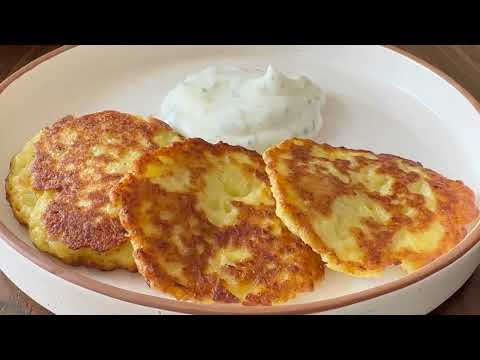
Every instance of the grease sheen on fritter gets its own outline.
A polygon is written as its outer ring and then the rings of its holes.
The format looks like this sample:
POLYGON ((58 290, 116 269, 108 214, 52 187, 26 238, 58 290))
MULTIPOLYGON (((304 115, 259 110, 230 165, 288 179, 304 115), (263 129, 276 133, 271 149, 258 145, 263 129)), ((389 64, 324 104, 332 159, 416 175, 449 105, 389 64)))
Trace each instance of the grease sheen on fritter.
POLYGON ((293 297, 299 292, 312 290, 315 283, 323 277, 323 264, 320 257, 285 227, 275 214, 275 204, 261 157, 255 152, 221 143, 213 145, 199 139, 190 139, 146 155, 138 161, 134 173, 126 176, 112 191, 112 199, 120 211, 121 222, 129 234, 138 268, 150 286, 173 295, 178 299, 189 299, 205 302, 219 302, 268 305, 283 302, 293 297))
POLYGON ((10 173, 6 182, 7 197, 18 220, 28 226, 33 243, 41 250, 49 253, 70 264, 90 266, 105 270, 124 268, 132 271, 136 269, 131 253, 132 249, 118 218, 118 210, 112 206, 108 196, 110 190, 132 166, 133 161, 148 151, 167 145, 180 138, 164 122, 151 118, 146 118, 113 111, 105 111, 80 117, 66 116, 44 129, 25 145, 22 151, 12 159, 10 173))
POLYGON ((269 149, 263 154, 277 207, 277 214, 291 230, 320 254, 329 268, 357 276, 379 276, 387 266, 399 264, 408 272, 414 271, 447 252, 466 236, 465 226, 473 221, 478 214, 473 192, 461 182, 450 180, 431 170, 422 167, 419 163, 386 154, 377 155, 371 152, 330 146, 326 144, 317 144, 310 140, 291 139, 269 149))

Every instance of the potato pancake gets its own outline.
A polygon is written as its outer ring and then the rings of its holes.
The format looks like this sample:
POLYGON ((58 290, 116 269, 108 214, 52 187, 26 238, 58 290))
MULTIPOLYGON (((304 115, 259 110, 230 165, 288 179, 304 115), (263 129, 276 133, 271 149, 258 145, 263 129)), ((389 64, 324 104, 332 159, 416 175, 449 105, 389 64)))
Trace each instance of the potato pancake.
POLYGON ((385 154, 377 155, 371 152, 330 146, 326 144, 317 144, 311 140, 291 139, 267 150, 263 155, 276 204, 276 212, 290 230, 321 255, 328 268, 356 276, 364 277, 381 275, 387 266, 399 265, 408 272, 416 270, 447 252, 463 239, 466 234, 465 226, 473 221, 478 215, 474 193, 461 182, 448 179, 431 170, 423 168, 420 163, 385 154))
POLYGON ((247 305, 269 305, 286 301, 300 292, 311 291, 316 283, 323 278, 323 264, 321 258, 289 231, 275 214, 275 203, 261 156, 255 152, 221 143, 213 145, 199 139, 189 139, 148 154, 137 161, 134 172, 124 177, 111 193, 112 201, 120 210, 120 221, 127 231, 134 249, 133 253, 138 269, 150 286, 170 294, 177 298, 207 302, 241 303, 247 305))
POLYGON ((84 265, 106 270, 121 268, 135 271, 136 267, 131 255, 132 249, 118 218, 118 211, 111 203, 108 196, 110 190, 132 166, 133 161, 148 151, 167 145, 182 138, 161 121, 151 118, 146 118, 113 111, 105 111, 80 117, 66 116, 43 130, 24 146, 23 150, 12 159, 6 183, 7 197, 18 220, 29 227, 30 236, 36 247, 72 265, 84 265))

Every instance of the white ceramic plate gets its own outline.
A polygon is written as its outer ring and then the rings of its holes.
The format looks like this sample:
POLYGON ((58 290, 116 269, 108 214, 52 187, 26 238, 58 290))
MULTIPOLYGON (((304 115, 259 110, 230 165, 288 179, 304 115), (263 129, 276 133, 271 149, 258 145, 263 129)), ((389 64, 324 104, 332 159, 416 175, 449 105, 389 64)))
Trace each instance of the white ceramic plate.
MULTIPOLYGON (((34 133, 66 114, 78 115, 109 109, 146 115, 159 115, 161 102, 166 92, 187 75, 213 64, 225 64, 250 68, 264 68, 269 64, 288 74, 306 75, 327 92, 327 105, 324 113, 325 125, 319 140, 332 144, 394 154, 415 160, 451 178, 461 179, 477 193, 480 188, 480 168, 477 163, 480 152, 480 117, 473 98, 446 76, 390 48, 375 46, 81 46, 69 49, 63 48, 40 59, 6 80, 0 88, 0 150, 1 178, 7 177, 9 160, 34 133)), ((353 304, 376 303, 374 311, 385 309, 389 295, 396 304, 408 288, 440 281, 439 273, 454 274, 455 280, 444 286, 449 289, 440 295, 427 294, 422 301, 408 295, 417 304, 405 308, 404 312, 426 312, 450 296, 468 277, 480 261, 476 244, 479 237, 478 231, 471 235, 452 251, 421 270, 407 276, 398 268, 390 268, 383 277, 376 279, 359 279, 327 270, 325 282, 314 292, 303 295, 283 306, 253 308, 234 305, 199 305, 177 301, 148 288, 140 275, 122 271, 104 272, 67 266, 35 250, 29 241, 26 230, 16 222, 6 201, 2 186, 0 216, 1 247, 0 256, 2 270, 26 292, 52 311, 63 313, 101 313, 129 312, 152 313, 153 308, 175 312, 308 313, 330 310, 342 313, 342 309, 356 309, 357 314, 366 312, 365 306, 351 308, 353 304), (52 289, 62 294, 52 295, 52 289)))

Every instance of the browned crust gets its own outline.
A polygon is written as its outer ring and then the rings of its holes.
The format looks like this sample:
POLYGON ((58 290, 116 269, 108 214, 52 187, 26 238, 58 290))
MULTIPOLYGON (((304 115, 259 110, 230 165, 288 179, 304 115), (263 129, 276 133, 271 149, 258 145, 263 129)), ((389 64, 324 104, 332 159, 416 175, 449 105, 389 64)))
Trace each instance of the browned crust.
POLYGON ((122 177, 123 173, 108 173, 105 169, 111 162, 126 156, 129 151, 142 152, 159 148, 153 141, 153 137, 161 131, 172 131, 170 127, 159 120, 140 121, 133 115, 109 110, 77 117, 67 116, 44 129, 40 138, 35 145, 35 158, 31 166, 32 172, 32 187, 38 191, 53 190, 58 191, 43 215, 43 219, 49 238, 53 241, 61 241, 72 250, 87 247, 99 252, 104 252, 117 247, 125 241, 125 231, 116 216, 110 216, 101 210, 110 203, 108 196, 109 191, 122 177), (118 157, 113 157, 109 154, 94 156, 90 152, 97 144, 117 153, 118 157), (66 144, 59 141, 66 130, 72 132, 77 136, 71 143, 66 144), (93 182, 97 188, 86 197, 81 192, 93 182), (104 143, 102 136, 113 136, 118 143, 104 143), (90 202, 90 206, 80 207, 76 203, 82 199, 90 202), (81 176, 85 168, 93 171, 92 176, 81 176), (141 144, 141 139, 147 144, 141 144), (73 166, 70 171, 68 166, 73 166))
MULTIPOLYGON (((39 252, 27 245, 0 221, 0 233, 1 237, 9 247, 41 268, 59 278, 88 290, 123 301, 138 305, 170 311, 195 314, 300 314, 321 312, 336 309, 369 300, 407 287, 427 278, 457 261, 469 252, 480 240, 480 227, 476 226, 472 232, 456 247, 446 255, 419 270, 400 279, 356 293, 325 300, 316 301, 306 304, 282 305, 274 307, 254 307, 246 308, 241 306, 216 304, 212 305, 197 304, 166 299, 139 293, 112 286, 82 275, 70 269, 61 263, 53 262, 51 258, 39 252)), ((455 81, 443 72, 430 64, 392 45, 386 46, 392 51, 408 58, 418 64, 422 64, 427 70, 436 74, 458 90, 476 110, 480 112, 480 103, 467 91, 455 81)), ((40 64, 69 50, 76 47, 75 45, 65 45, 40 57, 26 65, 11 75, 0 84, 0 94, 14 81, 40 64)))
POLYGON ((130 234, 137 266, 149 285, 174 296, 178 299, 189 299, 230 303, 240 302, 245 305, 270 305, 275 302, 284 302, 299 292, 312 291, 315 283, 323 277, 323 264, 319 256, 292 234, 287 229, 276 216, 274 205, 248 205, 240 201, 232 201, 231 205, 239 211, 234 225, 217 226, 210 222, 205 213, 196 206, 198 199, 196 193, 203 191, 203 175, 213 165, 205 158, 206 153, 218 157, 242 153, 248 156, 251 163, 240 168, 238 176, 256 176, 265 183, 267 192, 269 184, 264 173, 264 164, 260 154, 240 147, 220 143, 213 145, 201 139, 190 139, 147 154, 137 161, 134 175, 127 175, 111 192, 112 201, 121 208, 120 217, 122 224, 130 234), (253 284, 263 290, 255 294, 250 292, 244 299, 239 299, 226 288, 221 278, 215 273, 207 273, 209 262, 218 251, 229 247, 248 250, 252 256, 246 260, 222 267, 222 271, 246 286, 253 284), (176 168, 184 167, 191 172, 191 188, 185 193, 169 192, 156 183, 151 182, 142 175, 150 164, 159 162, 168 157, 173 160, 176 168), (158 260, 158 256, 171 262, 182 264, 182 271, 187 283, 180 283, 164 269, 158 260), (180 235, 183 246, 187 248, 187 253, 183 253, 170 241, 179 227, 183 228, 180 235), (146 219, 159 232, 155 235, 146 235, 140 223, 146 219), (280 229, 280 235, 272 235, 272 229, 263 225, 258 219, 268 219, 280 229), (146 198, 152 208, 144 215, 141 210, 146 198), (288 280, 278 280, 279 275, 286 272, 292 277, 288 280), (161 213, 169 213, 169 219, 162 218, 161 213), (289 262, 283 259, 288 256, 289 262))
MULTIPOLYGON (((10 161, 9 169, 9 173, 5 181, 5 185, 6 199, 9 204, 13 214, 15 218, 19 223, 29 229, 29 223, 23 219, 20 214, 16 206, 14 201, 12 201, 12 195, 10 192, 8 184, 10 182, 10 178, 12 174, 12 166, 15 159, 15 154, 10 161)), ((118 265, 114 264, 107 266, 104 264, 100 265, 94 261, 91 261, 87 258, 82 258, 82 260, 77 260, 70 258, 59 258, 60 260, 69 265, 74 266, 85 266, 97 269, 103 271, 109 271, 118 268, 118 265)), ((132 265, 127 267, 123 266, 121 267, 124 269, 131 272, 137 272, 137 268, 135 263, 132 263, 132 265)), ((56 254, 51 254, 56 257, 56 254)))
POLYGON ((349 149, 344 147, 334 147, 327 144, 319 144, 307 139, 291 139, 267 150, 263 156, 266 163, 267 172, 274 188, 273 192, 277 202, 277 209, 281 209, 283 219, 292 225, 291 230, 298 235, 316 251, 327 258, 329 263, 340 265, 346 272, 356 275, 381 272, 388 266, 395 265, 407 260, 419 268, 432 261, 448 251, 461 241, 466 234, 465 225, 470 224, 478 215, 473 191, 458 181, 449 180, 432 170, 424 168, 420 163, 387 154, 377 155, 370 151, 349 149), (364 218, 363 224, 371 231, 369 238, 358 228, 351 229, 365 258, 362 262, 347 261, 339 258, 335 251, 328 246, 314 229, 310 221, 310 217, 287 198, 288 189, 293 190, 301 198, 308 202, 311 208, 324 216, 330 216, 333 202, 339 195, 353 195, 357 193, 363 193, 377 202, 391 214, 391 220, 386 224, 380 224, 369 218, 364 218), (321 166, 316 167, 315 175, 307 172, 305 166, 315 158, 311 153, 313 147, 320 148, 327 153, 339 150, 343 152, 353 152, 375 156, 375 159, 354 156, 359 164, 355 167, 345 160, 328 160, 340 172, 348 177, 348 170, 355 172, 364 166, 374 164, 379 166, 377 173, 386 174, 394 178, 393 194, 383 196, 377 192, 370 192, 361 184, 344 183, 332 175, 328 175, 321 166), (404 250, 400 252, 392 252, 389 247, 397 230, 406 229, 411 232, 422 232, 437 218, 445 229, 445 235, 440 241, 441 246, 434 252, 424 253, 404 250), (418 180, 419 174, 412 172, 407 173, 398 168, 397 160, 419 169, 426 175, 437 202, 437 211, 432 212, 426 207, 424 196, 408 192, 407 185, 418 180), (402 205, 395 202, 405 197, 406 205, 416 210, 417 214, 413 220, 402 213, 402 205), (285 162, 291 174, 286 177, 277 171, 280 160, 285 162), (293 159, 279 159, 285 154, 289 154, 293 159))
MULTIPOLYGON (((90 147, 96 145, 96 135, 79 139, 71 146, 75 147, 75 156, 70 156, 65 163, 52 162, 49 156, 56 151, 63 150, 68 153, 68 147, 58 142, 58 134, 66 129, 76 131, 77 135, 82 134, 82 127, 101 136, 103 131, 114 132, 122 137, 122 143, 111 147, 120 152, 132 149, 122 144, 135 145, 133 138, 140 133, 149 141, 150 148, 132 146, 137 151, 146 151, 158 148, 151 139, 164 131, 175 134, 169 126, 158 119, 150 118, 145 122, 131 115, 109 110, 76 118, 68 116, 61 119, 42 131, 40 138, 35 142, 36 153, 32 163, 28 165, 32 170, 32 183, 37 180, 33 189, 41 193, 46 190, 56 190, 55 198, 49 205, 42 218, 50 241, 60 241, 73 251, 88 248, 96 254, 109 256, 108 252, 126 244, 125 232, 117 216, 103 216, 102 221, 94 223, 98 218, 98 209, 109 203, 108 190, 120 179, 123 174, 104 174, 102 191, 93 192, 89 198, 95 205, 86 209, 79 209, 75 204, 78 192, 89 185, 89 179, 81 179, 75 171, 69 173, 64 170, 66 166, 72 164, 79 170, 85 169, 84 163, 90 159, 82 156, 90 147), (128 126, 134 122, 140 126, 128 126), (128 132, 128 137, 122 134, 128 132)), ((100 263, 101 259, 91 259, 88 254, 80 256, 59 256, 55 251, 47 249, 46 251, 69 265, 90 267, 102 270, 112 270, 120 267, 133 272, 137 270, 132 257, 131 263, 121 263, 108 261, 100 263)), ((10 170, 5 182, 6 196, 15 217, 21 224, 29 227, 28 221, 22 217, 12 198, 9 186, 15 156, 10 160, 10 170)), ((104 165, 109 164, 110 158, 102 155, 99 161, 104 165)))
POLYGON ((169 146, 147 153, 136 161, 133 173, 140 173, 145 170, 145 165, 154 160, 159 156, 174 156, 179 152, 183 153, 190 156, 195 157, 200 161, 203 159, 202 152, 208 149, 209 152, 217 156, 223 155, 234 152, 243 154, 249 157, 253 161, 258 163, 259 162, 263 163, 262 157, 255 151, 247 149, 238 145, 231 145, 221 142, 215 144, 211 144, 200 138, 188 138, 186 141, 173 143, 169 146))

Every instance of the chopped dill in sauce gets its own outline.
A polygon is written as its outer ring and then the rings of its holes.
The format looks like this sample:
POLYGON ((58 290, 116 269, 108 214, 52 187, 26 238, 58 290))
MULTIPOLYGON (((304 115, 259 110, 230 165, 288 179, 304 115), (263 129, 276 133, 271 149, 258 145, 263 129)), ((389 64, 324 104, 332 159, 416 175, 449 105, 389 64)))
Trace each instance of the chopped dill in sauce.
POLYGON ((325 96, 322 90, 305 77, 288 77, 270 66, 264 71, 248 71, 232 67, 211 67, 190 76, 182 83, 169 92, 162 103, 161 112, 162 118, 183 135, 187 137, 199 137, 211 142, 221 141, 234 145, 241 145, 260 152, 264 151, 266 147, 294 136, 316 137, 323 124, 321 112, 325 102, 325 96))

